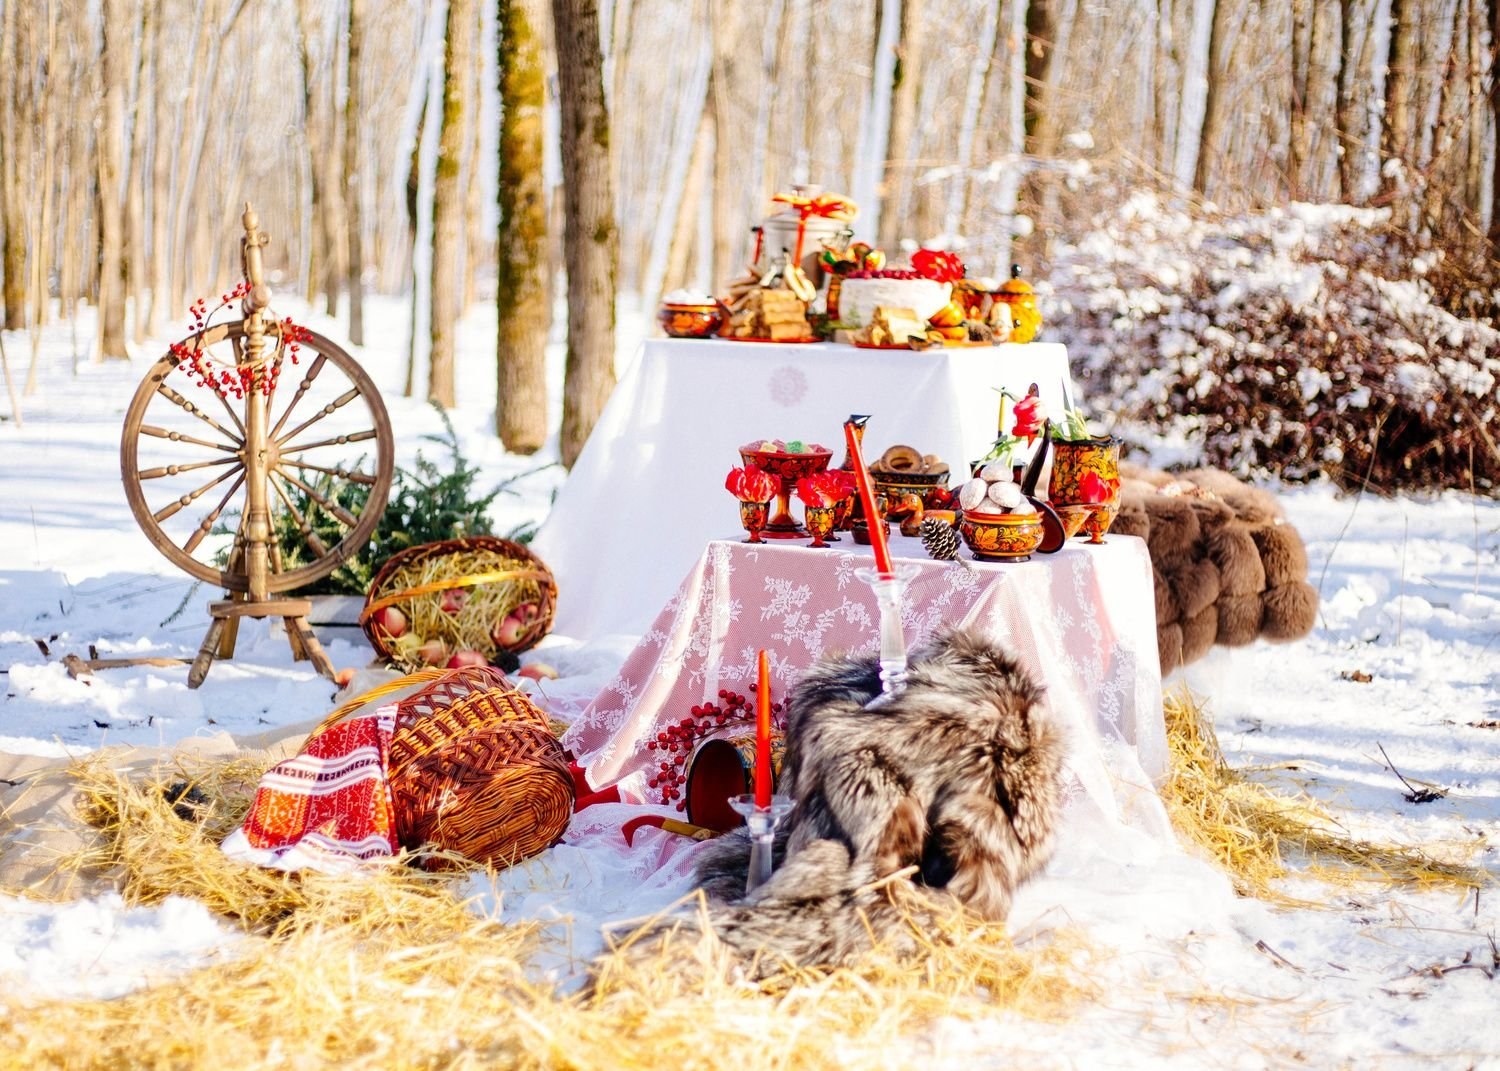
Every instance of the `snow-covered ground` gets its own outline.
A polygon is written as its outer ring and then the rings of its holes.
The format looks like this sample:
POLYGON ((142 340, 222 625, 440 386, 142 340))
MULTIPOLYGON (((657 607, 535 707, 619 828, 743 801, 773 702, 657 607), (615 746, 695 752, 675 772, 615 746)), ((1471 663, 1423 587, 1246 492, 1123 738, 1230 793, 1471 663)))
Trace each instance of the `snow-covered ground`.
MULTIPOLYGON (((1408 844, 1468 843, 1484 866, 1500 862, 1500 503, 1453 494, 1430 499, 1343 498, 1318 486, 1283 490, 1281 498, 1308 545, 1312 581, 1324 597, 1319 628, 1297 644, 1215 652, 1185 676, 1210 705, 1232 763, 1298 764, 1269 776, 1315 792, 1359 835, 1408 844), (1435 803, 1410 804, 1379 747, 1403 775, 1447 790, 1435 803)), ((1327 911, 1283 910, 1221 894, 1210 904, 1185 901, 1205 884, 1202 864, 1166 854, 1157 867, 1078 902, 1072 920, 1111 955, 1098 968, 1106 996, 1069 1023, 1045 1026, 1005 1018, 990 1029, 940 1023, 931 1039, 935 1052, 1043 1052, 1054 1066, 1443 1066, 1500 1065, 1500 1040, 1491 1027, 1500 999, 1496 897, 1296 884, 1296 894, 1327 903, 1327 911)), ((194 586, 148 543, 130 516, 119 481, 118 437, 126 403, 157 346, 128 364, 75 363, 72 331, 63 323, 44 330, 38 394, 24 400, 25 426, 0 423, 0 751, 39 755, 77 754, 110 743, 164 744, 217 730, 248 734, 317 717, 333 694, 264 622, 246 622, 235 661, 216 663, 201 690, 187 690, 182 669, 134 668, 69 679, 62 654, 192 656, 207 624, 202 605, 219 593, 194 586)), ((106 896, 57 908, 0 899, 0 990, 31 995, 118 994, 171 967, 189 968, 232 942, 197 905, 172 902, 143 913, 106 896)), ((507 456, 493 438, 493 310, 477 305, 462 327, 459 404, 452 417, 469 456, 495 483, 556 458, 555 444, 534 458, 507 456)), ((401 461, 408 461, 441 421, 424 402, 402 398, 406 305, 376 298, 367 307, 369 344, 358 353, 392 410, 401 461)), ((582 702, 613 674, 624 651, 555 639, 542 655, 565 673, 549 694, 582 702)), ((543 517, 563 473, 553 467, 529 477, 495 508, 498 529, 543 517)), ((324 629, 320 633, 336 666, 362 666, 369 653, 356 629, 324 629)), ((577 935, 628 905, 580 900, 571 905, 577 935)), ((509 912, 544 912, 518 873, 506 894, 509 912)), ((13 369, 30 358, 25 334, 5 336, 13 369)), ((621 358, 633 351, 644 321, 635 314, 621 333, 621 358)), ((311 327, 344 338, 340 324, 307 314, 311 327)), ((561 353, 553 346, 553 399, 560 395, 561 353)), ((654 908, 671 890, 659 887, 633 908, 654 908)), ((1078 872, 1090 863, 1076 854, 1064 863, 1078 872)), ((76 337, 90 338, 93 322, 83 317, 76 337)), ((307 310, 289 301, 283 311, 301 319, 307 310)))

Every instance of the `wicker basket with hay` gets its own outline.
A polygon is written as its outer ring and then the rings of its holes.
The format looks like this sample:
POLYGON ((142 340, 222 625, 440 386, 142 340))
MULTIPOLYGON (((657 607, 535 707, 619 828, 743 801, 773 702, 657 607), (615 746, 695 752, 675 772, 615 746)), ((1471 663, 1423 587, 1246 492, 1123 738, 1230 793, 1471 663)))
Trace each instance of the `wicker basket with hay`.
POLYGON ((402 848, 458 854, 476 862, 504 866, 541 852, 565 831, 575 800, 574 784, 565 755, 544 713, 498 671, 487 667, 467 667, 449 671, 429 669, 402 677, 350 701, 331 713, 314 733, 368 708, 372 702, 417 687, 399 698, 387 769, 397 838, 402 848))
POLYGON ((494 661, 501 652, 515 654, 535 646, 551 629, 558 590, 550 569, 524 545, 497 537, 476 536, 414 546, 392 556, 374 577, 359 621, 377 655, 408 672, 431 666, 454 668, 494 661))

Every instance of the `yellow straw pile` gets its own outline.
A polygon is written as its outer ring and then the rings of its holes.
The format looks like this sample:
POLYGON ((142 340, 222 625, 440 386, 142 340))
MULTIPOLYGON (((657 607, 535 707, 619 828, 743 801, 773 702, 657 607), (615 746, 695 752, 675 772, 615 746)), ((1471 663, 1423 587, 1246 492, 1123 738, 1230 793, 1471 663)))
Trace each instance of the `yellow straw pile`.
POLYGON ((1351 836, 1322 805, 1304 794, 1282 795, 1227 765, 1210 720, 1203 708, 1186 693, 1169 697, 1164 705, 1171 767, 1161 795, 1178 834, 1197 845, 1228 872, 1240 894, 1300 906, 1318 906, 1294 899, 1275 889, 1274 882, 1287 877, 1286 850, 1297 850, 1315 864, 1306 874, 1334 881, 1372 880, 1428 886, 1443 885, 1477 888, 1494 880, 1485 870, 1433 857, 1416 848, 1367 842, 1351 836), (1327 861, 1337 866, 1315 865, 1327 861))

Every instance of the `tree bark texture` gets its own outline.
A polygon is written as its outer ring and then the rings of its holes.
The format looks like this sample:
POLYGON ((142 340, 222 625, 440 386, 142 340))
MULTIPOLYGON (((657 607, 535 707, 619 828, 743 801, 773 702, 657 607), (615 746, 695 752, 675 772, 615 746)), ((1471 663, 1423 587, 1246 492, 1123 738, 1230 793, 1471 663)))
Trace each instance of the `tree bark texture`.
MULTIPOLYGON (((1232 103, 1227 90, 1233 74, 1232 63, 1236 35, 1232 29, 1233 5, 1229 0, 1216 0, 1211 25, 1205 97, 1205 108, 1194 175, 1194 190, 1201 196, 1208 196, 1213 167, 1220 154, 1232 103)), ((1295 0, 1304 4, 1312 0, 1295 0)))
POLYGON ((1395 162, 1403 171, 1411 166, 1411 140, 1413 124, 1413 110, 1412 91, 1415 80, 1418 43, 1419 0, 1392 0, 1390 38, 1386 82, 1384 123, 1382 131, 1382 192, 1388 195, 1396 192, 1399 184, 1389 165, 1395 162))
POLYGON ((1054 121, 1047 97, 1047 92, 1057 30, 1056 17, 1056 0, 1030 0, 1026 20, 1026 151, 1032 155, 1047 155, 1050 151, 1054 121))
POLYGON ((496 432, 509 452, 532 454, 544 444, 547 433, 547 408, 545 351, 550 320, 547 279, 547 201, 543 173, 543 123, 545 80, 540 29, 546 13, 539 0, 497 0, 498 67, 502 110, 498 144, 497 321, 497 379, 496 432))
POLYGON ((1500 256, 1500 0, 1488 0, 1489 12, 1491 53, 1490 62, 1490 99, 1496 143, 1492 155, 1491 213, 1490 217, 1489 238, 1496 256, 1500 256))
POLYGON ((347 85, 344 114, 344 188, 347 192, 345 217, 348 255, 347 289, 349 294, 349 341, 356 345, 364 345, 363 280, 364 268, 362 198, 363 178, 360 121, 362 102, 361 76, 362 42, 366 18, 364 0, 347 0, 347 85))
POLYGON ((26 246, 24 212, 20 192, 21 155, 19 151, 18 108, 18 83, 21 75, 18 62, 19 22, 15 3, 6 3, 0 31, 0 134, 0 218, 3 229, 3 244, 0 248, 0 269, 3 275, 4 327, 13 330, 24 327, 26 318, 26 291, 25 280, 26 246))
POLYGON ((474 61, 474 29, 477 21, 474 0, 450 0, 445 44, 444 85, 433 206, 429 374, 428 399, 448 409, 456 404, 455 370, 456 340, 461 314, 461 265, 463 233, 463 199, 459 184, 465 137, 464 109, 473 105, 463 99, 466 66, 474 61))
MULTIPOLYGON (((746 244, 746 235, 740 225, 739 211, 744 199, 738 177, 743 167, 748 114, 740 104, 740 68, 747 60, 744 51, 744 40, 738 32, 737 5, 730 0, 710 0, 712 55, 710 94, 714 134, 714 176, 711 189, 712 277, 715 283, 722 283, 739 274, 746 244)), ((561 41, 559 37, 559 67, 561 72, 561 41)))
POLYGON ((564 181, 565 225, 564 242, 568 276, 568 344, 560 451, 563 464, 570 467, 577 458, 614 385, 615 284, 618 244, 611 179, 609 117, 605 106, 596 0, 552 0, 559 82, 562 169, 564 181))
POLYGON ((889 130, 882 186, 879 245, 894 251, 907 228, 914 178, 914 152, 918 122, 918 100, 922 82, 923 24, 923 0, 901 0, 896 62, 891 90, 889 130))
POLYGON ((131 299, 132 342, 141 345, 146 339, 147 289, 146 268, 148 241, 145 226, 145 172, 150 114, 149 107, 155 80, 156 63, 153 48, 156 38, 153 30, 155 2, 144 0, 137 39, 139 52, 135 92, 130 113, 131 149, 125 201, 125 238, 128 269, 128 288, 131 299))
POLYGON ((97 152, 98 160, 98 187, 97 196, 100 257, 98 301, 99 319, 99 349, 95 359, 126 359, 124 281, 124 254, 120 181, 123 152, 122 139, 130 54, 130 35, 125 0, 104 0, 104 35, 102 62, 104 100, 97 152))

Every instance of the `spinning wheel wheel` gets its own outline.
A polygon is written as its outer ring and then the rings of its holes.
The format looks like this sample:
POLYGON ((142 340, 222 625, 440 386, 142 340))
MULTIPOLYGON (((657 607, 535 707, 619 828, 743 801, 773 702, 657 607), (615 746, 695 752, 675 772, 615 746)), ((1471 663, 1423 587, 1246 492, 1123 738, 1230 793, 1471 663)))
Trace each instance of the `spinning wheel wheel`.
POLYGON ((214 656, 231 657, 239 617, 283 616, 295 657, 311 659, 320 672, 332 677, 332 668, 305 619, 310 606, 305 599, 273 598, 323 577, 365 547, 387 502, 393 468, 393 437, 386 411, 372 380, 352 357, 327 338, 264 316, 270 294, 261 279, 261 235, 254 211, 245 211, 243 319, 210 326, 184 340, 154 364, 134 394, 125 419, 121 447, 122 474, 129 506, 149 540, 170 560, 192 576, 218 584, 233 596, 210 606, 214 620, 189 676, 190 687, 202 683, 214 656), (292 373, 285 388, 278 386, 282 372, 292 373))

